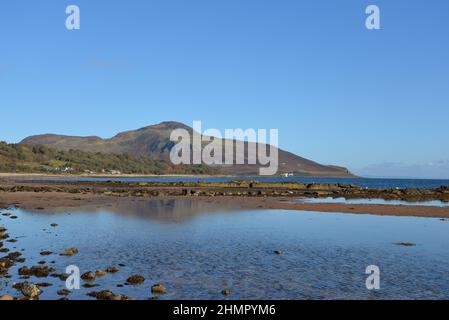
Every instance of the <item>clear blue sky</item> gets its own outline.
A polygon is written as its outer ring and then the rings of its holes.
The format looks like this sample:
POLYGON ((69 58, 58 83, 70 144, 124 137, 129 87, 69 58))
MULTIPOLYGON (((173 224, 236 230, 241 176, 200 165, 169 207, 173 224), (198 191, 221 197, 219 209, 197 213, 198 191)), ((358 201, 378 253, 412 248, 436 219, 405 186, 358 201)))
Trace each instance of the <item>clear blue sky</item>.
POLYGON ((278 128, 281 147, 322 163, 343 165, 358 173, 381 176, 449 177, 449 0, 384 1, 343 0, 339 1, 261 0, 147 0, 114 1, 110 0, 36 1, 17 0, 0 3, 0 139, 15 143, 29 135, 49 132, 73 135, 96 135, 110 137, 121 131, 169 120, 191 124, 193 120, 201 120, 206 128, 278 128), (380 6, 382 31, 370 31, 365 28, 365 8, 369 3, 380 6), (65 30, 65 7, 75 3, 81 8, 81 31, 65 30))

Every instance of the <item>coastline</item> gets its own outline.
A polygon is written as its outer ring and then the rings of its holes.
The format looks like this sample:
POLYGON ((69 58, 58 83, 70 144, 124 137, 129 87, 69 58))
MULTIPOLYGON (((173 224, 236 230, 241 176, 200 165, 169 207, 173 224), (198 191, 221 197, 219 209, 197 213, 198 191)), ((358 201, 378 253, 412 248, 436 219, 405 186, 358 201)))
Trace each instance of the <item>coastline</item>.
POLYGON ((108 174, 69 174, 65 175, 61 174, 55 174, 33 173, 0 173, 0 179, 5 178, 24 178, 22 179, 31 178, 62 178, 60 179, 73 178, 75 179, 80 178, 215 178, 234 178, 238 179, 240 176, 226 175, 183 175, 177 174, 169 175, 171 174, 157 175, 133 174, 122 174, 118 175, 108 174))
MULTIPOLYGON (((420 206, 412 205, 381 205, 359 204, 325 203, 302 203, 292 202, 290 198, 281 197, 265 198, 248 198, 220 196, 212 198, 199 196, 187 198, 192 201, 203 201, 218 207, 225 207, 231 210, 249 210, 260 209, 275 210, 302 211, 330 213, 367 214, 387 216, 400 216, 434 218, 449 218, 449 207, 420 206)), ((173 200, 186 200, 186 197, 162 197, 150 198, 128 197, 127 198, 96 195, 75 195, 68 193, 52 192, 41 194, 37 194, 33 192, 19 192, 15 193, 0 193, 0 205, 6 208, 12 206, 26 210, 33 211, 51 211, 57 209, 68 209, 83 208, 83 206, 108 207, 116 205, 125 206, 136 201, 173 200)))
MULTIPOLYGON (((64 179, 97 178, 107 179, 108 178, 116 179, 123 178, 193 178, 203 179, 206 178, 230 178, 238 180, 241 179, 252 179, 256 180, 262 178, 273 178, 273 176, 256 176, 240 175, 218 174, 210 175, 212 174, 188 174, 184 175, 180 174, 162 174, 158 175, 154 174, 58 174, 36 173, 4 173, 0 172, 0 179, 17 178, 24 179, 41 178, 64 179)), ((354 175, 337 176, 327 175, 297 175, 288 178, 307 178, 330 179, 374 179, 372 178, 366 178, 354 175)), ((274 176, 274 178, 284 178, 281 176, 274 176)))
POLYGON ((81 208, 85 206, 99 206, 122 205, 138 201, 165 200, 179 199, 204 202, 220 207, 224 206, 234 210, 271 209, 299 211, 326 212, 399 216, 429 217, 438 218, 449 218, 449 206, 437 207, 439 206, 374 204, 322 203, 307 203, 300 200, 310 198, 343 197, 347 199, 372 199, 376 198, 393 200, 418 201, 434 200, 449 201, 449 189, 423 190, 417 195, 415 190, 367 190, 350 185, 281 183, 254 183, 250 181, 223 183, 183 183, 179 182, 169 183, 165 182, 151 183, 100 182, 56 181, 0 180, 0 206, 7 207, 18 207, 26 210, 39 211, 49 210, 57 208, 81 208))

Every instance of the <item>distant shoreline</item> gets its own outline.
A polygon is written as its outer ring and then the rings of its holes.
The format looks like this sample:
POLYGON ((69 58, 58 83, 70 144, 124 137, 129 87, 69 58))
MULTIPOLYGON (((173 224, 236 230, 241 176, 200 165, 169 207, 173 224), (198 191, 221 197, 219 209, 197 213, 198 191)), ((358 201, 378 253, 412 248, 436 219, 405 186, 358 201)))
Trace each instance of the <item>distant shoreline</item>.
POLYGON ((156 175, 134 174, 123 174, 117 175, 107 174, 66 174, 68 175, 60 174, 55 174, 33 173, 0 173, 0 178, 31 177, 40 177, 47 178, 45 177, 54 178, 215 178, 213 177, 222 178, 238 178, 238 176, 224 175, 184 175, 176 174, 156 175))
MULTIPOLYGON (((116 178, 200 178, 198 179, 207 178, 226 178, 245 179, 276 178, 281 179, 285 177, 279 176, 253 176, 231 175, 197 175, 167 174, 161 175, 131 174, 122 174, 118 175, 106 174, 55 174, 33 173, 0 173, 0 178, 31 178, 35 177, 50 178, 116 178)), ((318 178, 341 179, 375 179, 373 178, 367 178, 355 176, 351 177, 325 176, 291 176, 285 179, 292 178, 318 178)))

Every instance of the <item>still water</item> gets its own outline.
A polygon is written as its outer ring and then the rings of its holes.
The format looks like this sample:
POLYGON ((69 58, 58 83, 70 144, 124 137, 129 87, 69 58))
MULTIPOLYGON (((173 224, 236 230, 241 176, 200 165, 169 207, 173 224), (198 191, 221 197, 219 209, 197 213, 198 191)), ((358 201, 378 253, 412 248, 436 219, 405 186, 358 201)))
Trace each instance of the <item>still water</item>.
MULTIPOLYGON (((98 288, 75 290, 69 295, 69 299, 90 299, 85 293, 106 289, 138 299, 152 298, 150 286, 161 282, 167 289, 167 293, 158 299, 405 299, 449 299, 449 222, 438 219, 342 214, 273 210, 233 211, 197 201, 179 200, 158 200, 129 203, 122 206, 73 208, 42 212, 29 212, 21 210, 8 210, 19 217, 15 220, 2 216, 0 222, 18 242, 4 244, 12 251, 23 251, 26 262, 10 269, 11 279, 0 278, 0 294, 20 295, 12 286, 18 280, 17 269, 23 265, 32 266, 43 259, 60 274, 69 265, 77 265, 84 272, 123 264, 119 272, 96 280, 98 288), (368 265, 378 265, 381 271, 381 290, 370 291, 365 288, 365 270, 368 265), (125 283, 128 277, 135 274, 143 275, 147 280, 141 285, 116 287, 125 283), (71 257, 63 257, 56 255, 69 247, 78 247, 79 253, 71 257), (43 250, 50 250, 56 254, 46 257, 38 255, 43 250), (411 242, 417 245, 412 247, 398 246, 398 242, 411 242), (221 295, 223 289, 230 289, 232 294, 226 298, 221 295), (274 250, 283 250, 283 255, 274 254, 274 250), (55 229, 49 226, 53 223, 60 224, 55 229)), ((43 289, 42 299, 57 299, 56 291, 64 288, 65 282, 51 277, 40 279, 31 277, 28 281, 35 283, 46 281, 54 285, 43 289)))
POLYGON ((416 201, 416 202, 397 200, 373 199, 356 199, 336 198, 329 197, 325 198, 309 198, 299 199, 299 202, 310 203, 331 203, 354 204, 381 205, 396 205, 419 206, 445 207, 449 206, 449 202, 445 202, 437 200, 425 201, 416 201))

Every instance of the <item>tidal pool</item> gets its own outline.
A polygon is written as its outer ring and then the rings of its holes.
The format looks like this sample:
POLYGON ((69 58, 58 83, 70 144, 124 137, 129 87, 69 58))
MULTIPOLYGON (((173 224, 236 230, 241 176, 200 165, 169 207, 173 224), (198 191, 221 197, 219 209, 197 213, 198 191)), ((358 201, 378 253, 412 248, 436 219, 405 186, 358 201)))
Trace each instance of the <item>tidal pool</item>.
POLYGON ((397 200, 371 199, 354 199, 336 198, 329 197, 325 198, 303 198, 299 199, 300 202, 311 203, 331 203, 354 204, 360 204, 383 205, 396 205, 419 206, 426 206, 445 207, 449 206, 449 202, 444 202, 439 200, 425 201, 414 201, 416 202, 397 200))
MULTIPOLYGON (((73 290, 68 299, 90 299, 88 292, 108 289, 117 294, 124 294, 136 299, 148 299, 152 297, 150 286, 159 282, 167 288, 167 293, 155 297, 162 299, 449 299, 449 221, 427 218, 397 217, 273 210, 233 211, 204 202, 184 200, 156 200, 111 207, 61 208, 49 211, 0 210, 1 213, 12 212, 18 219, 1 216, 0 224, 5 226, 15 243, 4 242, 4 247, 21 252, 26 261, 10 269, 11 278, 0 278, 0 294, 18 296, 19 292, 11 286, 19 280, 18 269, 25 265, 30 267, 42 260, 62 274, 68 265, 76 265, 84 272, 116 266, 120 271, 95 280, 99 287, 73 290), (380 267, 380 290, 370 291, 366 289, 366 268, 369 264, 380 267), (128 277, 136 274, 145 276, 145 283, 136 286, 124 285, 128 277), (69 257, 62 257, 57 254, 70 247, 77 247, 80 253, 69 257), (402 241, 417 244, 409 247, 396 245, 402 241), (40 256, 42 250, 53 251, 54 255, 40 256), (232 294, 225 297, 220 292, 228 288, 232 294), (275 250, 283 251, 281 255, 276 254, 275 250), (50 227, 55 222, 59 227, 50 227)), ((59 299, 56 291, 65 288, 65 282, 53 277, 43 278, 32 277, 26 281, 33 283, 48 282, 54 285, 42 289, 41 299, 59 299)))

